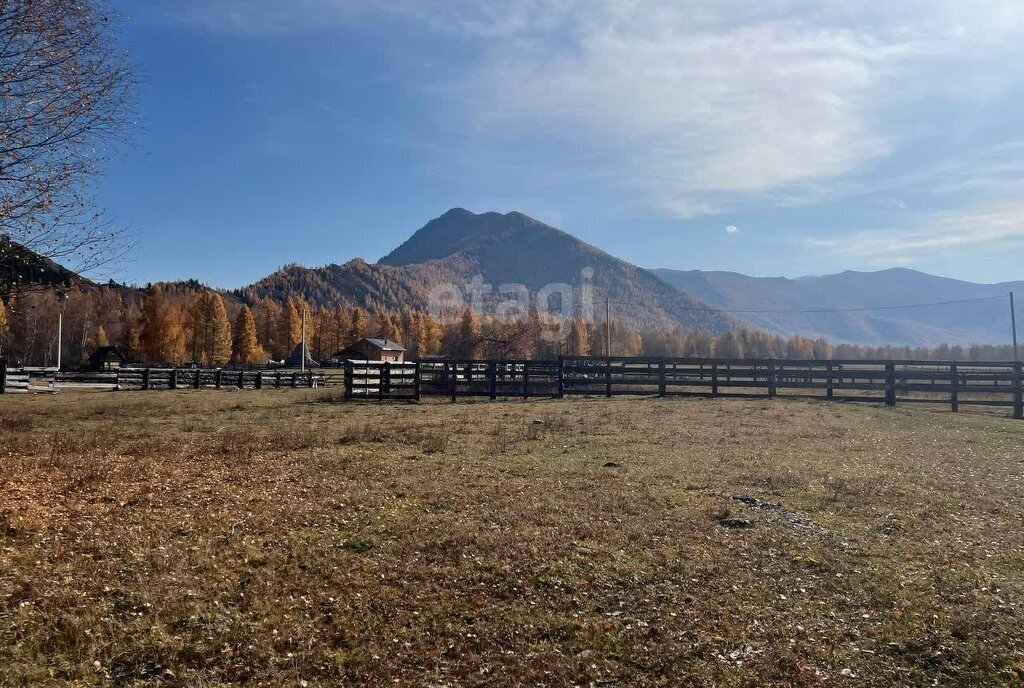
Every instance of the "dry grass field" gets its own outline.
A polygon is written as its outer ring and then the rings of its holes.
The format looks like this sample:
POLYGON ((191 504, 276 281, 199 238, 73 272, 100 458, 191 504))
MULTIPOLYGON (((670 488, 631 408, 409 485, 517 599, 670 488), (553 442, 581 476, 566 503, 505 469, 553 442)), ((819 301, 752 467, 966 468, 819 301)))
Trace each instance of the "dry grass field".
POLYGON ((0 685, 513 686, 925 686, 1020 685, 1024 679, 1024 424, 993 415, 792 401, 614 399, 401 404, 330 403, 314 392, 181 392, 0 397, 0 685))

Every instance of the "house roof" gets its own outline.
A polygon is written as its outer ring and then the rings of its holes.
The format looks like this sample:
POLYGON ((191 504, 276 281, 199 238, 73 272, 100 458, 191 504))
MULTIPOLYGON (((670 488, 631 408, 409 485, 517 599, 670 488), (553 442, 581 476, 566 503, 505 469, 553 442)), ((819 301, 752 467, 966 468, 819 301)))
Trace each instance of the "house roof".
POLYGON ((291 355, 286 359, 285 364, 286 367, 298 367, 302 365, 303 357, 303 350, 305 347, 305 364, 315 366, 319 364, 310 356, 308 345, 304 347, 302 343, 296 344, 296 346, 291 355))
POLYGON ((406 349, 396 342, 390 340, 375 338, 364 338, 364 341, 379 349, 387 351, 406 351, 406 349))
POLYGON ((124 360, 124 356, 116 346, 102 346, 96 348, 92 353, 89 358, 90 361, 102 361, 113 360, 122 361, 124 360))

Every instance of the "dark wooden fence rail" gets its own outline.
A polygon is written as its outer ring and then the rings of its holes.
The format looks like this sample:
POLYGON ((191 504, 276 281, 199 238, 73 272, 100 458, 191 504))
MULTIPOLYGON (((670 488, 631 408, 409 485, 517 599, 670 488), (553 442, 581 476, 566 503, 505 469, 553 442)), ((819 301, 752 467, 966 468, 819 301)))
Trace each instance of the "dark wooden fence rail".
POLYGON ((345 397, 349 399, 417 399, 421 396, 504 398, 563 397, 567 395, 644 395, 763 398, 782 396, 883 403, 890 406, 899 403, 946 403, 956 412, 961 405, 1001 406, 1013 408, 1014 418, 1024 418, 1021 364, 917 361, 841 361, 709 359, 569 358, 554 360, 485 361, 477 360, 424 361, 412 363, 357 362, 346 367, 345 397))
MULTIPOLYGON (((609 358, 567 357, 555 360, 433 360, 401 363, 349 362, 339 370, 250 370, 174 368, 124 368, 117 372, 116 388, 145 390, 218 388, 259 389, 343 387, 345 399, 418 399, 422 396, 502 398, 559 398, 569 395, 644 395, 765 398, 790 396, 883 403, 925 403, 948 404, 954 412, 966 405, 1010 407, 1015 418, 1024 419, 1024 379, 1021 363, 833 360, 829 361, 668 358, 609 358)), ((0 391, 27 391, 28 379, 23 370, 0 368, 0 391)))
POLYGON ((185 389, 269 389, 292 388, 312 388, 324 386, 324 375, 314 371, 248 370, 173 368, 121 368, 117 374, 118 388, 122 390, 162 390, 185 389))

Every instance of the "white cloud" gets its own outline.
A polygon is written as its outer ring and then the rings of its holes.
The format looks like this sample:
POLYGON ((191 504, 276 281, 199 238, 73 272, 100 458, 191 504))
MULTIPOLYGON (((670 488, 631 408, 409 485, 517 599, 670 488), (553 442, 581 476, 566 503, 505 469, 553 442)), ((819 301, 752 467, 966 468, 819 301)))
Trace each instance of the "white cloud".
MULTIPOLYGON (((854 0, 566 0, 175 0, 171 11, 180 19, 207 29, 251 34, 320 30, 367 18, 413 24, 431 35, 464 42, 473 48, 456 78, 423 89, 445 101, 445 113, 465 112, 465 129, 481 140, 553 141, 606 162, 606 175, 667 215, 684 218, 717 213, 749 204, 794 206, 829 198, 921 130, 949 123, 921 118, 906 124, 907 112, 928 110, 926 103, 983 104, 1007 91, 1024 73, 1024 4, 1016 0, 906 0, 896 3, 854 0)), ((564 165, 566 177, 575 173, 564 160, 537 160, 537 166, 564 165)), ((889 183, 872 178, 871 186, 889 183)))
POLYGON ((770 2, 756 6, 734 2, 607 1, 586 6, 559 41, 533 37, 493 46, 473 80, 471 102, 480 104, 480 118, 493 128, 518 127, 525 134, 544 134, 573 140, 579 145, 614 150, 622 161, 624 177, 668 213, 683 217, 721 211, 750 201, 791 206, 826 196, 821 184, 861 171, 899 146, 899 134, 884 123, 890 102, 903 106, 924 97, 993 97, 1021 68, 1007 54, 1016 54, 1023 10, 1007 1, 937 8, 931 3, 911 2, 896 10, 879 9, 877 3, 770 2))
POLYGON ((1024 202, 1008 201, 987 206, 938 212, 920 220, 912 228, 856 232, 839 239, 812 239, 805 242, 808 247, 817 251, 824 250, 841 259, 868 265, 910 264, 924 260, 972 252, 1005 252, 1011 244, 1024 248, 1024 202))
POLYGON ((724 228, 727 235, 737 235, 740 231, 738 227, 734 225, 729 225, 724 228))

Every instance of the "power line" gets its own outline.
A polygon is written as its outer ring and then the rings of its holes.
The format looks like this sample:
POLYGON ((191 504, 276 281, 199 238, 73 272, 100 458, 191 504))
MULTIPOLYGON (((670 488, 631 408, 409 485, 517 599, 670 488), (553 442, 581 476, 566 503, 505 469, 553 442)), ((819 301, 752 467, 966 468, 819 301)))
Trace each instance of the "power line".
MULTIPOLYGON (((686 307, 673 309, 690 312, 709 312, 743 314, 810 314, 877 311, 918 308, 982 302, 1007 299, 1006 295, 926 303, 883 306, 839 308, 795 309, 735 309, 712 307, 686 307)), ((652 304, 611 300, 611 304, 644 307, 657 307, 652 304)))

